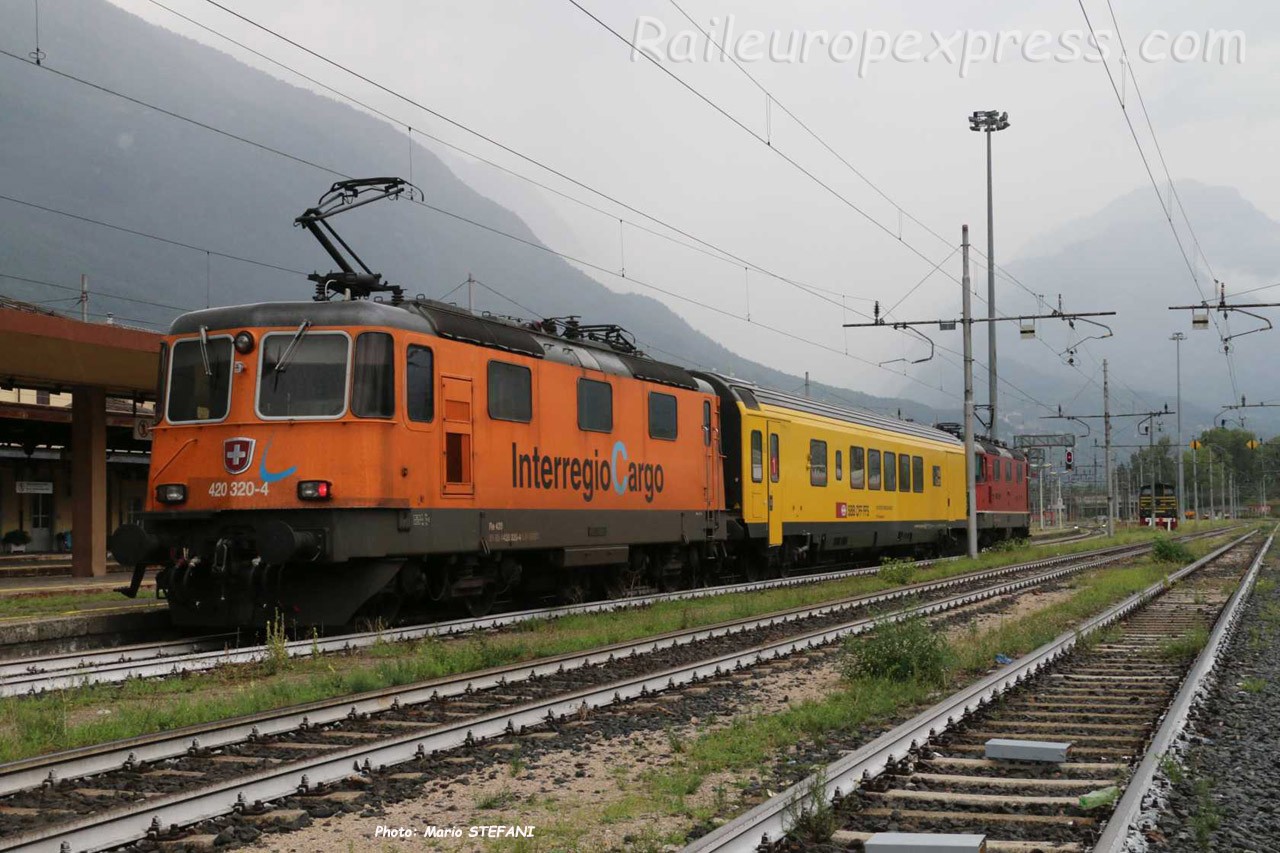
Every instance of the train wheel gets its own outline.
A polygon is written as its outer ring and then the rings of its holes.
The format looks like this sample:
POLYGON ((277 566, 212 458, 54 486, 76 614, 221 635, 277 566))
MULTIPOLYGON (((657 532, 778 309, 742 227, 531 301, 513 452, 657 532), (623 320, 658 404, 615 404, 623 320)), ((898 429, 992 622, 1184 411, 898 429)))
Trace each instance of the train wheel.
POLYGON ((648 586, 648 580, 645 569, 647 564, 642 561, 633 561, 628 563, 615 566, 610 569, 605 591, 608 598, 612 599, 629 597, 635 595, 637 591, 648 586))
POLYGON ((498 593, 497 588, 494 584, 487 584, 482 592, 464 599, 465 606, 469 614, 474 618, 478 618, 486 616, 491 612, 496 601, 498 593))

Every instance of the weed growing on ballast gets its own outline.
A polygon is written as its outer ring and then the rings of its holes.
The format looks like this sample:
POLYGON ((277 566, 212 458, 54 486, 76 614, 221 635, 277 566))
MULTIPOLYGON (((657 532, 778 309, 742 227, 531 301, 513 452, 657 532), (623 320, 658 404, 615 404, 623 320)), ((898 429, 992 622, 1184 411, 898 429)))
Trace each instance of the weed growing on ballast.
POLYGON ((841 666, 843 675, 849 679, 875 678, 940 685, 944 682, 951 651, 945 639, 933 630, 926 620, 920 617, 912 617, 898 621, 881 623, 869 637, 853 637, 845 644, 841 666))
POLYGON ((1194 556, 1185 544, 1173 540, 1165 536, 1159 536, 1154 541, 1152 551, 1153 558, 1158 562, 1188 564, 1194 561, 1194 556))

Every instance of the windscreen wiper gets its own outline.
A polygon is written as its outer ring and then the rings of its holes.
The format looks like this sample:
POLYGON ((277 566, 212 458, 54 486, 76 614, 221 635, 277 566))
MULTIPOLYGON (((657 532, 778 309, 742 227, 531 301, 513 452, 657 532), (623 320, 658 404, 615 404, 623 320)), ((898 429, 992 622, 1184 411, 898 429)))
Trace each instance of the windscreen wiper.
POLYGON ((213 376, 208 350, 208 327, 202 325, 199 329, 199 339, 202 358, 204 371, 206 376, 213 376))
POLYGON ((304 320, 299 326, 290 342, 273 368, 273 372, 277 374, 285 372, 288 364, 296 350, 297 347, 313 323, 309 320, 304 320))

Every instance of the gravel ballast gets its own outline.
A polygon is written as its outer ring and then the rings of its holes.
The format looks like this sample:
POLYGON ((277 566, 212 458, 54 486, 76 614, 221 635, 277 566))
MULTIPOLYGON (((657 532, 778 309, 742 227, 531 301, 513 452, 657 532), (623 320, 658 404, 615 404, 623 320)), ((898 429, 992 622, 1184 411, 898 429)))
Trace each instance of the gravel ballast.
POLYGON ((1156 827, 1145 832, 1149 850, 1185 853, 1208 851, 1253 851, 1271 853, 1280 849, 1280 710, 1280 562, 1273 558, 1267 564, 1219 669, 1218 679, 1208 698, 1196 711, 1177 768, 1165 765, 1170 784, 1166 804, 1156 827))

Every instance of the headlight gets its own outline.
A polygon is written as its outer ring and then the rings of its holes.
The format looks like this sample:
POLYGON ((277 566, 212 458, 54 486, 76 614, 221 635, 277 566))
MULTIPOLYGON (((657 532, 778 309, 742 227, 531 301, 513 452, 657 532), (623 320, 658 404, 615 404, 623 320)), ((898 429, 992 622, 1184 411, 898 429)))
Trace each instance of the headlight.
POLYGON ((247 331, 240 331, 234 338, 233 344, 236 351, 242 355, 247 355, 253 351, 255 344, 255 339, 251 332, 247 331))
POLYGON ((180 504, 185 502, 187 498, 187 490, 185 484, 164 484, 156 487, 155 493, 157 502, 164 504, 180 504))
POLYGON ((299 499, 313 501, 330 499, 332 495, 332 485, 329 481, 318 480, 314 481, 300 481, 297 486, 297 495, 299 499))

